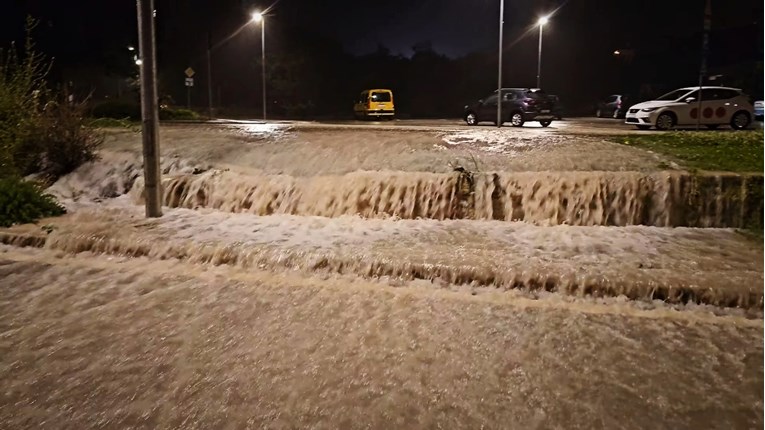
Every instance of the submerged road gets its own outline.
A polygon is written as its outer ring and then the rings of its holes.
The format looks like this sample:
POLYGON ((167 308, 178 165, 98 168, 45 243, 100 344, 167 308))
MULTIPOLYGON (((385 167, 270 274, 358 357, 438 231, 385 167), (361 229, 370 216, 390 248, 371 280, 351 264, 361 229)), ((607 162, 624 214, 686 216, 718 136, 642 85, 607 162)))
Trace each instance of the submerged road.
MULTIPOLYGON (((328 120, 316 121, 266 121, 283 124, 288 124, 296 128, 341 129, 370 129, 411 131, 449 131, 474 129, 468 126, 459 118, 454 119, 398 119, 387 121, 328 120)), ((592 118, 574 118, 554 122, 548 127, 542 127, 536 122, 530 122, 522 127, 513 127, 507 124, 501 128, 505 130, 526 134, 537 134, 541 133, 591 135, 615 135, 651 132, 641 131, 625 124, 620 120, 592 118)), ((217 119, 208 123, 215 124, 253 124, 264 123, 261 120, 217 119)), ((482 123, 474 128, 480 130, 496 129, 497 127, 490 123, 482 123)))
MULTIPOLYGON (((288 124, 299 129, 351 129, 368 130, 372 129, 404 131, 431 131, 480 130, 487 130, 498 129, 493 124, 486 122, 474 127, 467 126, 464 121, 458 118, 452 119, 398 119, 386 121, 330 120, 312 121, 293 121, 289 120, 265 121, 269 123, 288 124)), ((572 135, 604 135, 649 134, 662 133, 656 130, 638 130, 633 126, 625 124, 621 119, 586 117, 579 117, 554 121, 549 127, 543 127, 537 122, 528 122, 522 127, 513 127, 507 124, 501 129, 511 132, 516 132, 521 135, 557 134, 572 135)), ((264 124, 263 120, 217 119, 207 122, 211 124, 264 124)), ((762 122, 756 122, 750 127, 754 129, 762 128, 762 122)), ((731 132, 730 128, 717 131, 718 132, 731 132)))

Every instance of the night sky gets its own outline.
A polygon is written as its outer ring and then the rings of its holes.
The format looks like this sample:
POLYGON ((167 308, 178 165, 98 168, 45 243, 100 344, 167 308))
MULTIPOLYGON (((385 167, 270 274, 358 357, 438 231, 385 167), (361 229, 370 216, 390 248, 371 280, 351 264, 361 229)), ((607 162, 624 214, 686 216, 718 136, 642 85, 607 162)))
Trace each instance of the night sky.
MULTIPOLYGON (((534 24, 539 16, 555 11, 544 31, 543 81, 562 93, 573 84, 596 80, 613 59, 612 52, 616 49, 633 48, 646 59, 656 54, 656 69, 677 67, 670 63, 674 51, 685 53, 695 63, 682 66, 689 70, 686 81, 669 84, 693 84, 700 54, 700 36, 703 26, 704 0, 640 0, 630 1, 578 0, 505 0, 505 50, 508 79, 526 83, 535 76, 538 28, 534 24)), ((363 0, 277 0, 267 21, 268 50, 284 49, 278 40, 285 29, 297 29, 338 44, 350 55, 367 54, 384 45, 394 54, 412 56, 412 45, 428 41, 436 52, 454 58, 477 52, 495 52, 497 47, 499 0, 389 0, 382 2, 363 0)), ((40 50, 56 58, 57 66, 90 62, 108 62, 110 57, 124 55, 124 47, 137 41, 135 1, 127 0, 6 0, 0 8, 0 46, 22 38, 24 16, 29 14, 41 20, 35 35, 40 50)), ((274 3, 254 0, 156 0, 159 60, 200 65, 209 30, 216 42, 246 23, 249 11, 263 8, 274 3)), ((763 0, 713 0, 713 30, 710 60, 712 66, 748 61, 763 61, 763 0)), ((258 29, 250 25, 228 43, 216 62, 258 55, 258 29)), ((496 68, 496 64, 480 64, 479 67, 496 68)))
MULTIPOLYGON (((374 50, 378 44, 385 45, 395 53, 411 54, 411 45, 429 39, 436 50, 450 56, 460 56, 476 50, 495 48, 496 44, 499 0, 390 0, 383 2, 352 0, 278 0, 273 10, 275 22, 311 27, 341 41, 349 52, 359 54, 374 50)), ((657 42, 666 37, 701 30, 704 0, 643 0, 630 2, 593 0, 550 1, 546 0, 506 0, 506 30, 508 42, 514 40, 535 23, 537 16, 558 9, 547 29, 551 48, 564 39, 578 39, 589 44, 598 38, 616 46, 629 42, 638 47, 657 42)), ((136 38, 135 2, 127 0, 83 0, 71 1, 49 0, 5 0, 0 17, 0 41, 6 46, 8 41, 19 37, 25 13, 42 19, 45 34, 51 36, 52 49, 61 53, 79 52, 75 44, 99 44, 136 38)), ((161 25, 183 16, 191 27, 198 27, 207 20, 214 27, 222 23, 231 24, 246 18, 245 11, 274 3, 246 0, 156 0, 161 25)), ((717 0, 713 2, 713 24, 716 28, 755 26, 762 30, 763 2, 755 0, 717 0)), ((529 37, 522 43, 535 44, 535 37, 529 37)))

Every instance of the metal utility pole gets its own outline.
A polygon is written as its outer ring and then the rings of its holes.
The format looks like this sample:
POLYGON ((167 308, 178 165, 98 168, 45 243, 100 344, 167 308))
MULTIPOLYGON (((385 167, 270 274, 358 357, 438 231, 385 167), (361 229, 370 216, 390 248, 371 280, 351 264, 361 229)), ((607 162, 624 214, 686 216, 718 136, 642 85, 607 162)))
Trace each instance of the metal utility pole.
POLYGON ((265 52, 265 16, 261 21, 261 34, 262 68, 262 87, 263 101, 262 99, 263 107, 263 120, 266 120, 267 116, 266 80, 265 52))
POLYGON ((706 0, 706 3, 704 17, 704 29, 702 47, 702 57, 699 78, 699 88, 697 104, 696 130, 699 130, 701 125, 702 107, 702 92, 703 79, 707 72, 707 60, 709 40, 709 34, 711 27, 711 0, 706 0))
POLYGON ((161 203, 162 199, 161 175, 159 159, 159 128, 156 71, 155 34, 154 27, 154 0, 137 0, 138 25, 141 61, 140 68, 140 80, 142 123, 142 134, 144 166, 146 217, 162 217, 161 203))
POLYGON ((208 117, 211 118, 213 117, 213 91, 212 87, 211 66, 211 53, 212 47, 211 34, 208 30, 207 60, 207 76, 208 98, 208 117))
POLYGON ((502 85, 502 62, 503 40, 503 28, 504 6, 504 0, 500 0, 499 28, 499 50, 498 73, 498 84, 497 119, 497 127, 502 127, 501 104, 502 106, 502 95, 501 91, 502 85))

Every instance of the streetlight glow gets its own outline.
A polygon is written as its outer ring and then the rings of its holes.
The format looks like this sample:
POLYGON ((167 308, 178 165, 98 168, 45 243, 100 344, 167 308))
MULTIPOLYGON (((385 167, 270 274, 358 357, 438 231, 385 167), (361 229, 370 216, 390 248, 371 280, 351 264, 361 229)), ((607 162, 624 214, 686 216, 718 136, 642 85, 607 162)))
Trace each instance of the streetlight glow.
POLYGON ((135 64, 139 66, 142 65, 142 60, 140 59, 135 59, 135 64))
POLYGON ((255 22, 261 22, 263 19, 263 14, 260 12, 257 11, 252 13, 252 20, 255 22))
POLYGON ((539 35, 538 54, 537 77, 537 88, 541 88, 541 69, 542 47, 543 28, 549 21, 550 14, 539 18, 537 23, 539 26, 539 35))
POLYGON ((612 53, 617 56, 621 54, 622 53, 618 50, 616 50, 612 53))
POLYGON ((135 47, 131 46, 129 46, 127 47, 128 51, 134 51, 135 49, 135 47))

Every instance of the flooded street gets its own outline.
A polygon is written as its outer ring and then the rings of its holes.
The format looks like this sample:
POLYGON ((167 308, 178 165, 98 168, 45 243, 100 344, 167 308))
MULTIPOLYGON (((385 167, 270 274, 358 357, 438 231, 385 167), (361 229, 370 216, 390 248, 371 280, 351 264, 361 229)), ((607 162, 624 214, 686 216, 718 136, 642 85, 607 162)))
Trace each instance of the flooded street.
POLYGON ((556 298, 533 300, 498 292, 476 296, 440 290, 385 286, 349 277, 313 277, 136 258, 120 258, 83 254, 73 257, 54 251, 4 248, 0 253, 2 332, 0 339, 0 373, 3 383, 0 419, 6 428, 499 428, 600 428, 754 428, 762 424, 762 321, 732 316, 715 316, 706 310, 637 309, 628 303, 598 304, 586 301, 567 303, 556 298))
MULTIPOLYGON (((217 126, 204 124, 163 126, 161 133, 162 155, 166 158, 177 157, 254 174, 282 174, 294 176, 335 175, 358 171, 450 172, 455 163, 474 171, 578 171, 585 170, 608 171, 653 171, 670 164, 665 158, 633 148, 608 142, 606 136, 561 134, 557 130, 528 127, 523 129, 485 127, 469 128, 462 125, 381 128, 377 126, 305 124, 261 124, 249 122, 242 124, 225 124, 217 126)), ((113 129, 108 132, 105 150, 141 154, 139 129, 113 129)))
POLYGON ((641 429, 758 428, 763 426, 763 245, 740 232, 762 209, 761 175, 691 174, 669 159, 591 134, 529 128, 523 130, 422 125, 361 128, 349 125, 235 123, 216 125, 175 125, 162 128, 164 217, 144 218, 140 134, 128 129, 110 129, 100 159, 62 178, 48 189, 70 211, 67 215, 0 231, 0 428, 248 428, 641 429))

